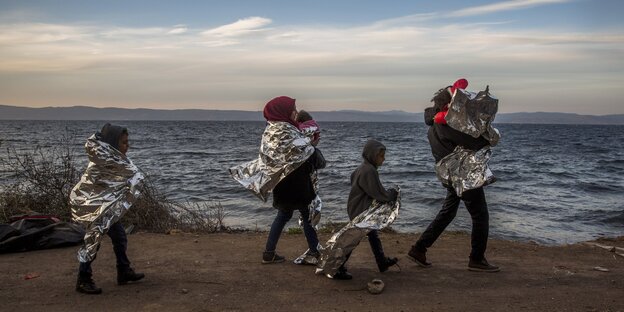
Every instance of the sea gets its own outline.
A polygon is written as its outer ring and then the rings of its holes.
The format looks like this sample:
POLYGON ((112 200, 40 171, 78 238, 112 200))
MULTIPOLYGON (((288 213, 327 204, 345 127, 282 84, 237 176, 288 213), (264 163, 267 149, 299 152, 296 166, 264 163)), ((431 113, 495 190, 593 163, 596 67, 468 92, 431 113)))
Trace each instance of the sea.
MULTIPOLYGON (((490 166, 498 181, 485 189, 490 216, 490 237, 520 241, 531 241, 547 245, 569 244, 601 237, 624 236, 624 126, 602 125, 494 124, 502 134, 501 143, 493 149, 490 166)), ((129 129, 131 146, 128 155, 169 199, 178 202, 195 202, 220 203, 226 212, 225 225, 256 230, 268 230, 276 212, 269 201, 264 203, 229 176, 228 168, 257 158, 262 133, 265 127, 265 122, 241 121, 115 121, 129 129)), ((327 168, 319 171, 321 197, 324 203, 321 222, 347 222, 346 203, 350 187, 349 176, 360 163, 363 144, 372 137, 386 144, 386 161, 378 171, 385 187, 401 186, 402 208, 392 227, 399 232, 412 233, 422 232, 440 210, 446 192, 434 174, 434 162, 426 136, 428 127, 423 123, 321 122, 322 133, 319 146, 327 161, 327 168)), ((0 158, 7 157, 8 149, 22 153, 59 146, 68 142, 75 154, 78 168, 85 168, 88 161, 84 149, 85 140, 103 126, 101 121, 6 121, 0 121, 0 158)), ((471 232, 471 219, 462 202, 458 214, 447 230, 471 232)), ((11 183, 10 173, 0 167, 0 185, 11 183)), ((296 216, 286 227, 297 227, 296 216)))

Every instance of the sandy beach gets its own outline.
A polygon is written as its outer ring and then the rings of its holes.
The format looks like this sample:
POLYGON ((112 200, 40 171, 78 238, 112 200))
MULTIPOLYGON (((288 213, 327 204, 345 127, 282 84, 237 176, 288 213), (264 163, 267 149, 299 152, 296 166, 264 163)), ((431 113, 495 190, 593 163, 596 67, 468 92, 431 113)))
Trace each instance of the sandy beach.
MULTIPOLYGON (((563 246, 550 246, 490 239, 487 255, 489 261, 501 267, 500 273, 478 273, 468 271, 469 235, 462 233, 445 233, 428 254, 432 268, 419 268, 405 257, 417 234, 381 233, 387 255, 398 256, 400 268, 394 267, 384 273, 378 272, 367 242, 363 241, 353 254, 348 266, 355 279, 348 281, 338 281, 314 274, 314 267, 294 265, 291 261, 307 248, 302 234, 283 234, 277 251, 288 258, 287 262, 263 266, 260 261, 267 233, 244 232, 199 235, 182 233, 168 235, 162 234, 140 233, 129 236, 129 255, 135 269, 146 274, 146 278, 138 283, 121 286, 116 285, 114 256, 109 239, 105 240, 94 264, 94 279, 104 292, 100 295, 83 295, 74 291, 77 265, 75 254, 78 247, 73 247, 0 255, 0 310, 5 311, 399 311, 624 311, 624 258, 604 249, 582 243, 563 246), (375 296, 366 290, 366 284, 375 278, 381 278, 385 284, 384 292, 375 296)), ((597 241, 603 245, 624 247, 624 237, 614 239, 604 239, 597 241)), ((330 234, 321 234, 323 242, 330 234)))

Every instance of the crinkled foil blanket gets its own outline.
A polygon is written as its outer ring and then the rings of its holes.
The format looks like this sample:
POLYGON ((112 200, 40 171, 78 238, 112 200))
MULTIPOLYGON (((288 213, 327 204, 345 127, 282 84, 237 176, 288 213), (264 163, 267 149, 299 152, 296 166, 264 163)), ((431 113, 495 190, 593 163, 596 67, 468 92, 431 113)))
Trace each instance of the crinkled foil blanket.
POLYGON ((458 196, 461 196, 465 191, 478 188, 495 182, 496 180, 488 165, 489 160, 491 156, 491 151, 488 145, 477 152, 457 146, 453 152, 442 159, 435 165, 436 175, 445 187, 453 187, 458 196))
POLYGON ((230 168, 229 171, 232 177, 246 188, 251 191, 262 200, 266 202, 268 198, 268 193, 284 178, 296 169, 314 153, 314 148, 310 143, 310 139, 303 134, 294 126, 286 122, 269 122, 263 134, 258 158, 249 162, 230 168))
POLYGON ((400 197, 400 188, 397 187, 398 194, 396 202, 379 203, 375 199, 368 209, 356 217, 327 241, 325 248, 321 250, 321 256, 316 271, 317 274, 324 274, 331 278, 345 261, 347 255, 353 251, 370 230, 380 230, 385 228, 394 222, 398 215, 401 203, 400 197))
POLYGON ((85 148, 90 161, 85 172, 78 183, 72 190, 70 196, 70 204, 72 211, 72 217, 74 221, 82 223, 87 228, 83 246, 78 252, 78 258, 80 262, 89 262, 95 259, 102 238, 107 232, 111 225, 119 221, 139 196, 144 176, 131 160, 110 145, 99 140, 99 134, 94 134, 86 141, 85 148))
POLYGON ((482 135, 491 144, 478 151, 472 151, 459 146, 450 154, 445 157, 436 164, 436 174, 439 180, 447 187, 452 186, 460 197, 465 191, 477 188, 497 181, 488 165, 491 155, 491 146, 497 145, 500 139, 500 132, 491 126, 498 109, 498 99, 492 97, 489 93, 489 87, 486 90, 474 93, 459 89, 454 95, 451 102, 445 119, 448 125, 454 129, 477 138, 482 135))
POLYGON ((445 118, 448 125, 452 128, 476 138, 482 136, 488 140, 491 146, 496 146, 500 138, 498 130, 492 127, 491 123, 493 122, 498 109, 498 99, 492 97, 489 92, 487 87, 486 90, 475 93, 459 89, 455 93, 449 106, 448 112, 445 118))

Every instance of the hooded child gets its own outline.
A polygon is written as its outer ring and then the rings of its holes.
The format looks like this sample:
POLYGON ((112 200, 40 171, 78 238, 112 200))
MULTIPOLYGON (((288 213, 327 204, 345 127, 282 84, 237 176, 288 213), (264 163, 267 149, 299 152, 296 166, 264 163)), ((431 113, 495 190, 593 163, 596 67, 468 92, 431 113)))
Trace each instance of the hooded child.
POLYGON ((309 132, 312 133, 312 145, 317 146, 320 140, 320 131, 321 133, 320 127, 318 124, 308 112, 304 110, 300 110, 297 115, 297 120, 299 128, 304 134, 309 132))
MULTIPOLYGON (((362 153, 363 161, 359 166, 351 175, 351 188, 348 199, 347 208, 348 215, 351 221, 369 208, 374 200, 381 202, 389 202, 397 200, 398 192, 394 189, 386 190, 383 186, 379 177, 378 168, 384 163, 386 148, 380 141, 370 139, 366 142, 362 153)), ((370 230, 367 235, 370 246, 375 258, 379 271, 384 273, 390 267, 398 263, 398 259, 393 257, 387 257, 384 252, 380 238, 377 230, 370 230)), ((347 271, 346 264, 351 254, 349 252, 344 263, 332 277, 333 279, 346 280, 352 279, 352 275, 347 271)))
POLYGON ((78 254, 80 262, 76 291, 87 294, 99 294, 103 291, 96 286, 92 278, 92 263, 95 259, 100 246, 101 236, 107 234, 111 239, 116 258, 117 276, 117 284, 122 285, 143 279, 145 274, 133 272, 126 252, 128 243, 125 229, 119 220, 131 205, 138 193, 136 186, 141 185, 143 176, 138 169, 126 156, 129 146, 129 134, 126 128, 107 123, 100 132, 89 138, 86 145, 90 163, 80 181, 74 188, 70 196, 70 201, 74 221, 84 224, 87 231, 84 244, 78 254))

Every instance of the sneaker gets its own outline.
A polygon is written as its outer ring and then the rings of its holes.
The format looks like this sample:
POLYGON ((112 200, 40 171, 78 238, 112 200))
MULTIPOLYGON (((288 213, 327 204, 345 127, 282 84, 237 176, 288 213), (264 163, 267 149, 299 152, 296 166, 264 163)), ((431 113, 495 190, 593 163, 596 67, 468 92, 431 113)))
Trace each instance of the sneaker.
POLYGON ((432 264, 426 260, 426 254, 427 253, 418 251, 414 248, 412 248, 408 253, 407 258, 414 262, 419 266, 425 268, 431 267, 432 264))
POLYGON ((387 257, 382 260, 382 261, 377 263, 379 271, 382 272, 383 272, 387 271, 389 267, 396 265, 398 262, 398 258, 393 258, 387 257))
POLYGON ((350 273, 346 271, 346 269, 344 270, 340 270, 332 276, 331 277, 332 279, 339 280, 351 280, 353 277, 350 273))
POLYGON ((133 282, 138 281, 144 278, 146 276, 142 273, 135 273, 133 269, 129 268, 124 270, 118 271, 117 278, 117 284, 120 285, 124 285, 128 283, 129 282, 133 282))
POLYGON ((76 291, 81 293, 88 294, 100 294, 102 293, 102 289, 97 287, 91 277, 91 275, 86 276, 88 275, 80 276, 79 274, 77 281, 76 287, 76 291))
POLYGON ((496 266, 489 264, 485 258, 484 258, 480 261, 475 261, 471 259, 470 260, 468 266, 468 270, 472 271, 483 272, 499 272, 500 268, 496 266))
POLYGON ((283 257, 279 255, 274 251, 270 252, 265 251, 264 253, 263 251, 263 258, 262 263, 265 264, 280 263, 285 261, 285 257, 283 257))

